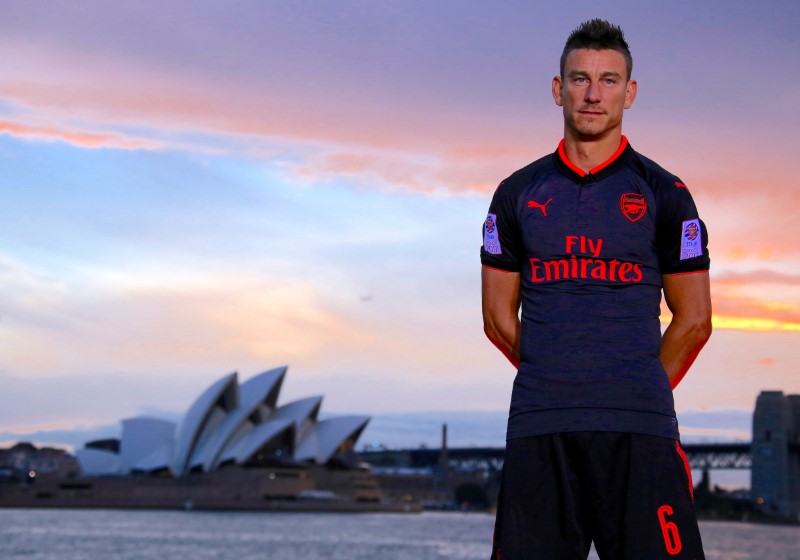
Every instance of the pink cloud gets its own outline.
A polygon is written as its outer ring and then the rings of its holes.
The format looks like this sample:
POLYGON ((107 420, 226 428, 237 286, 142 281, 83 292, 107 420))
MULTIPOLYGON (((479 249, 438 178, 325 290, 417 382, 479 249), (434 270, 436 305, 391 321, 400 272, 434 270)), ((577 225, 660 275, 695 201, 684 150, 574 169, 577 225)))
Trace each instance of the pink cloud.
POLYGON ((134 150, 141 149, 152 149, 158 147, 158 143, 150 140, 129 138, 123 135, 114 133, 102 133, 82 131, 52 127, 37 126, 6 120, 0 120, 0 133, 6 133, 16 137, 41 140, 60 140, 79 147, 95 149, 100 148, 110 148, 134 150))
POLYGON ((309 181, 321 181, 338 177, 347 177, 359 184, 374 189, 393 191, 401 189, 407 192, 430 194, 469 193, 485 193, 488 198, 503 176, 514 164, 506 158, 492 161, 476 159, 460 159, 456 156, 444 155, 440 158, 433 154, 427 158, 406 156, 388 153, 348 152, 329 152, 310 157, 303 163, 291 166, 288 170, 298 178, 309 181))
MULTIPOLYGON (((386 98, 357 86, 354 79, 346 91, 337 91, 334 76, 347 69, 328 69, 317 86, 290 80, 281 75, 265 76, 263 72, 247 73, 240 67, 231 76, 215 75, 213 70, 172 66, 171 61, 144 63, 141 58, 114 49, 94 52, 88 57, 64 44, 57 52, 28 42, 0 38, 0 47, 26 62, 23 69, 0 68, 0 99, 23 114, 32 114, 48 122, 81 123, 82 128, 111 130, 122 125, 150 129, 156 144, 162 137, 197 132, 215 135, 223 146, 229 137, 228 148, 240 150, 243 141, 249 153, 264 153, 259 145, 280 143, 285 156, 300 152, 311 159, 295 171, 301 176, 322 178, 355 175, 358 165, 385 187, 421 192, 489 190, 507 174, 529 162, 536 136, 513 115, 496 111, 474 114, 457 100, 419 99, 419 92, 382 92, 386 98)), ((549 138, 538 139, 544 152, 553 150, 560 134, 556 129, 549 138)))
MULTIPOLYGON (((256 100, 245 94, 231 92, 227 94, 205 91, 200 87, 187 91, 166 87, 154 96, 135 91, 116 91, 101 88, 88 90, 61 90, 57 87, 26 87, 0 88, 0 94, 20 105, 54 119, 66 119, 75 115, 98 126, 108 127, 118 123, 150 126, 154 134, 196 131, 240 138, 251 153, 257 153, 259 142, 285 141, 284 151, 302 153, 303 163, 290 166, 289 172, 305 181, 319 181, 347 177, 366 188, 431 194, 489 192, 509 173, 527 163, 530 157, 524 144, 511 142, 503 144, 470 139, 469 125, 454 119, 438 121, 436 130, 419 135, 434 117, 423 113, 390 118, 383 126, 374 126, 383 118, 365 107, 355 107, 348 101, 336 101, 327 106, 311 106, 285 99, 271 99, 268 93, 256 100)), ((132 148, 165 146, 164 142, 156 139, 136 141, 126 139, 121 135, 79 135, 71 131, 26 127, 26 136, 63 139, 81 147, 109 146, 132 148)), ((507 137, 512 135, 499 131, 489 137, 507 137)))
MULTIPOLYGON (((559 112, 548 97, 549 81, 566 31, 554 22, 531 44, 523 34, 500 32, 498 10, 473 6, 447 16, 463 25, 441 26, 438 10, 388 10, 332 5, 310 11, 300 5, 222 8, 185 2, 158 3, 150 9, 114 6, 95 1, 89 9, 60 4, 43 9, 23 3, 7 9, 0 27, 0 48, 10 62, 0 69, 0 97, 57 123, 79 118, 102 131, 121 123, 153 128, 156 134, 178 134, 187 130, 241 136, 253 144, 274 140, 302 143, 320 150, 316 159, 296 171, 311 178, 350 174, 355 162, 342 162, 339 153, 386 152, 359 164, 383 183, 421 192, 488 190, 507 174, 554 148, 560 136, 559 112)), ((670 88, 643 78, 641 99, 627 123, 635 146, 681 176, 694 191, 712 196, 751 195, 758 185, 770 185, 770 194, 786 203, 796 189, 781 175, 793 143, 786 141, 792 123, 776 127, 779 103, 754 105, 748 92, 758 80, 751 80, 732 94, 705 80, 693 87, 706 93, 694 99, 675 95, 685 83, 670 88), (635 120, 644 102, 652 104, 643 121, 635 120), (750 104, 730 107, 739 94, 750 104), (724 98, 712 106, 705 98, 714 94, 724 98)), ((641 54, 668 65, 644 71, 692 76, 680 55, 696 60, 697 52, 717 52, 704 43, 684 43, 664 59, 660 41, 671 41, 669 34, 641 44, 641 54)), ((721 50, 731 63, 747 63, 745 72, 764 71, 764 61, 738 56, 735 48, 721 50)), ((774 65, 783 67, 793 51, 775 47, 774 65)), ((747 40, 736 44, 746 55, 754 52, 747 40)), ((524 26, 523 19, 513 18, 507 24, 524 26)), ((781 45, 780 33, 770 37, 781 45)))
POLYGON ((790 286, 800 286, 800 274, 787 274, 767 269, 760 269, 760 270, 738 273, 727 272, 713 278, 713 282, 715 286, 741 286, 755 284, 770 284, 790 286))
MULTIPOLYGON (((103 25, 103 49, 89 43, 100 38, 60 28, 60 18, 49 16, 48 42, 36 42, 13 30, 0 39, 0 49, 25 63, 0 67, 0 100, 27 117, 7 116, 9 124, 29 123, 28 114, 55 125, 6 128, 6 132, 28 138, 59 139, 84 147, 110 146, 130 149, 171 145, 185 133, 208 134, 216 150, 284 161, 289 174, 310 183, 342 178, 363 189, 430 194, 479 194, 487 198, 503 177, 554 149, 561 134, 559 112, 547 97, 547 80, 537 85, 543 93, 529 92, 530 80, 509 92, 495 83, 482 83, 470 74, 468 82, 439 83, 425 62, 405 58, 391 49, 382 56, 400 56, 408 77, 383 67, 380 57, 359 57, 368 67, 360 70, 336 48, 360 49, 357 41, 350 45, 332 44, 319 51, 308 51, 283 29, 274 30, 284 42, 256 41, 254 47, 224 33, 201 39, 213 47, 201 52, 178 52, 202 38, 191 35, 202 27, 178 26, 185 44, 167 33, 157 36, 165 52, 157 58, 148 46, 118 38, 103 25), (113 131, 131 125, 151 136, 135 139, 113 131), (173 44, 179 51, 164 48, 173 44)), ((796 262, 800 251, 792 209, 800 203, 800 187, 784 176, 787 142, 762 143, 767 127, 751 126, 744 135, 739 121, 714 127, 689 122, 683 112, 680 119, 649 118, 643 128, 635 116, 625 123, 634 146, 681 176, 689 186, 708 225, 714 271, 735 269, 738 264, 763 268, 796 262), (757 195, 756 189, 769 184, 769 196, 757 195)), ((685 104, 664 98, 665 111, 685 104)))

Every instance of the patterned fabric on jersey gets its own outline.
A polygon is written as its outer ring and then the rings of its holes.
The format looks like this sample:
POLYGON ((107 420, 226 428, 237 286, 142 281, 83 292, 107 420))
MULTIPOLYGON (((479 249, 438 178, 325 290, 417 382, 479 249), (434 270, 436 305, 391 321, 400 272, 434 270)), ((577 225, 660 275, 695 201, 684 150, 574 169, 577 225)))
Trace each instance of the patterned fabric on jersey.
POLYGON ((520 273, 522 302, 521 363, 513 388, 507 437, 511 439, 548 433, 578 431, 619 431, 678 438, 678 432, 670 384, 659 357, 661 338, 659 318, 663 275, 708 270, 707 232, 685 183, 652 161, 634 151, 624 136, 618 152, 608 161, 586 174, 567 160, 562 142, 557 151, 512 174, 496 189, 485 224, 481 259, 484 266, 520 273))

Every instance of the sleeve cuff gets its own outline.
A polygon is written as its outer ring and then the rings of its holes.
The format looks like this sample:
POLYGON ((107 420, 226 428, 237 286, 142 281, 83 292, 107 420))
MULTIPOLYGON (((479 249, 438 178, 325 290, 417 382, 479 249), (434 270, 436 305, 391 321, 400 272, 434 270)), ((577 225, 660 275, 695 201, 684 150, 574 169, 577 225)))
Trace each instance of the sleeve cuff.
POLYGON ((510 262, 484 255, 481 255, 481 261, 482 265, 488 268, 495 269, 507 272, 521 272, 521 267, 519 263, 515 262, 510 262))

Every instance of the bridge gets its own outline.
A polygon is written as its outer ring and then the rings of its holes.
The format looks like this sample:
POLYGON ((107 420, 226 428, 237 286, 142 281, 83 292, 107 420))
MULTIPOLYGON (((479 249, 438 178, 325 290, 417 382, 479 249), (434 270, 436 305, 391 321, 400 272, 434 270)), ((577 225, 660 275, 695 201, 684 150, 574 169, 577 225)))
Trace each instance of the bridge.
MULTIPOLYGON (((800 481, 797 476, 800 468, 800 395, 786 395, 781 391, 762 391, 759 395, 753 417, 753 442, 725 443, 695 443, 682 445, 691 469, 703 472, 703 483, 708 484, 709 471, 727 469, 750 470, 752 491, 758 511, 778 519, 796 521, 800 519, 800 481)), ((445 488, 450 481, 471 477, 483 478, 488 495, 492 495, 492 486, 498 486, 504 459, 504 447, 449 448, 447 444, 447 426, 443 425, 442 444, 439 448, 380 450, 366 449, 360 454, 365 461, 378 468, 397 469, 396 473, 375 471, 380 476, 399 479, 405 476, 435 480, 445 488)))
MULTIPOLYGON (((454 470, 495 472, 501 470, 504 458, 504 448, 486 447, 463 448, 433 449, 426 448, 391 450, 365 450, 359 453, 364 460, 375 467, 420 469, 441 467, 446 456, 447 467, 454 470)), ((752 469, 751 443, 701 443, 683 445, 690 466, 693 470, 730 469, 752 469)))

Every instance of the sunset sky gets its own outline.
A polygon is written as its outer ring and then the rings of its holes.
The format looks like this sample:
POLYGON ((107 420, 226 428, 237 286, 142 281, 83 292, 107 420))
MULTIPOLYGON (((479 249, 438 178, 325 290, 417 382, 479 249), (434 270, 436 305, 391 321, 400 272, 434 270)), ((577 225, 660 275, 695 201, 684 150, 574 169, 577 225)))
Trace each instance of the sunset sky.
POLYGON ((633 53, 639 96, 625 116, 624 131, 633 147, 676 174, 689 186, 709 230, 715 333, 675 396, 678 412, 752 409, 762 388, 800 394, 800 175, 792 170, 800 140, 800 3, 793 1, 632 2, 432 1, 85 1, 3 2, 0 20, 0 390, 0 432, 11 436, 112 424, 131 415, 182 412, 207 385, 233 370, 244 379, 269 368, 289 365, 280 402, 322 393, 329 413, 493 412, 507 409, 514 372, 482 333, 479 289, 481 228, 493 189, 509 173, 554 150, 563 134, 562 118, 549 93, 565 38, 583 20, 601 16, 623 26, 633 53))

